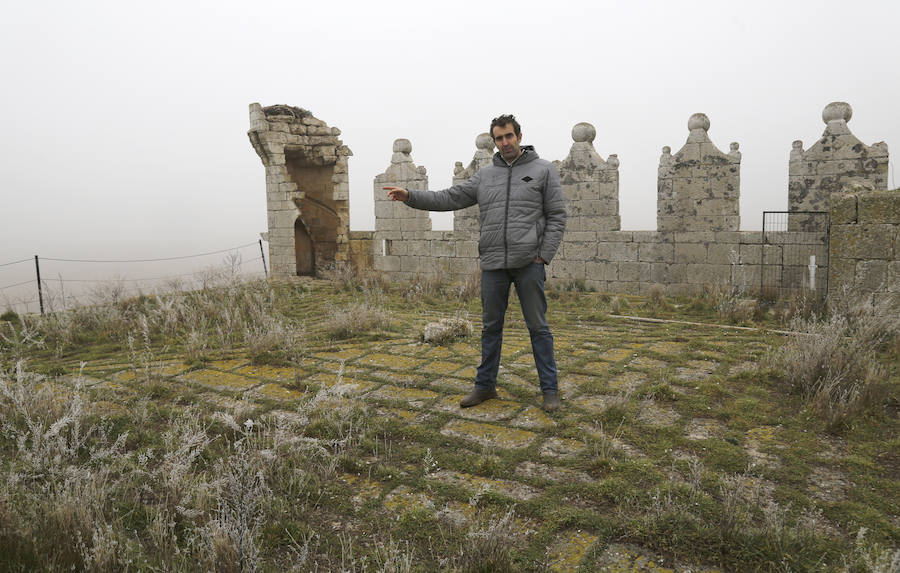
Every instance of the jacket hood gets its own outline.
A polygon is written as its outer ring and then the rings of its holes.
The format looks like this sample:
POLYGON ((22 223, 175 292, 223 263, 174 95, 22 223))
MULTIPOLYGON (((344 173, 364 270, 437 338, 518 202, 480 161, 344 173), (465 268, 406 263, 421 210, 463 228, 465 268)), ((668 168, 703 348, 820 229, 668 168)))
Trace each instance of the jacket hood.
MULTIPOLYGON (((524 164, 539 158, 537 153, 532 145, 521 145, 522 155, 513 163, 516 165, 524 164)), ((508 165, 501 155, 499 151, 496 151, 493 157, 493 164, 502 167, 508 167, 508 165)))

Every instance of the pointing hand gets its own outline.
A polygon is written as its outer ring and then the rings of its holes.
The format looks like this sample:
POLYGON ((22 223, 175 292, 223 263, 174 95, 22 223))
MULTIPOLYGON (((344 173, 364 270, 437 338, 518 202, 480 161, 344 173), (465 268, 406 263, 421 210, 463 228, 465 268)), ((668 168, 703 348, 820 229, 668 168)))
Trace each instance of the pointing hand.
POLYGON ((409 192, 405 189, 397 187, 391 186, 387 186, 382 189, 386 190, 389 198, 395 201, 404 201, 408 200, 409 196, 409 192))

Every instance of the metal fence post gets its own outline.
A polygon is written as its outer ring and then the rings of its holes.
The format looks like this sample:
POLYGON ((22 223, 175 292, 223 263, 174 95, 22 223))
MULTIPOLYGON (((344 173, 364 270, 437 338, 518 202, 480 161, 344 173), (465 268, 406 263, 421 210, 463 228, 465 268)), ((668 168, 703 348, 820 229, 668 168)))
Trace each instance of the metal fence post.
POLYGON ((41 280, 40 273, 39 263, 39 259, 38 254, 34 256, 36 270, 37 282, 39 298, 40 310, 41 315, 44 315, 44 306, 43 301, 41 280))
POLYGON ((265 257, 262 243, 262 239, 259 239, 259 244, 265 276, 268 277, 268 273, 267 271, 265 257))

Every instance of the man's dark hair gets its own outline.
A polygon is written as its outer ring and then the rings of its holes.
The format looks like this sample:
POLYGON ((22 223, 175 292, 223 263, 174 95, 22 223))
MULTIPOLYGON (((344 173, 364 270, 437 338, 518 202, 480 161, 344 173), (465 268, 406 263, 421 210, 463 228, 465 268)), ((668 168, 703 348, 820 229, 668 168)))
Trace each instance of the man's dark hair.
POLYGON ((512 114, 507 114, 496 117, 492 120, 489 132, 492 138, 494 137, 493 130, 495 126, 503 127, 509 124, 512 124, 514 132, 517 137, 521 135, 521 127, 520 125, 512 114))

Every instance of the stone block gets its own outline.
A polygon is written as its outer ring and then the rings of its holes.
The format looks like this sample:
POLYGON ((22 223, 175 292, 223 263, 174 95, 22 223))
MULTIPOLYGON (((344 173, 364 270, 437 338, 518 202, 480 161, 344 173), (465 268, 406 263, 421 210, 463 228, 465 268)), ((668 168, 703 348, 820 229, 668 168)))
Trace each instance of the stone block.
POLYGON ((857 261, 856 268, 855 283, 862 291, 867 292, 888 291, 888 261, 876 260, 857 261))
POLYGON ((596 260, 601 261, 628 262, 638 261, 638 243, 614 242, 600 243, 597 247, 596 260))
POLYGON ((476 258, 467 258, 457 257, 450 260, 450 272, 454 275, 463 276, 467 278, 476 272, 479 272, 478 261, 476 258))
POLYGON ((594 242, 569 242, 565 244, 565 257, 567 260, 590 261, 596 259, 598 252, 598 245, 594 242))
POLYGON ((430 249, 431 244, 429 241, 419 240, 409 240, 405 241, 408 246, 408 253, 410 256, 423 257, 428 257, 432 256, 431 247, 430 249))
POLYGON ((666 294, 669 296, 693 296, 700 293, 703 288, 699 285, 687 283, 679 283, 677 284, 671 284, 666 287, 666 294))
POLYGON ((716 233, 709 231, 690 231, 686 232, 675 232, 675 243, 681 244, 682 243, 702 243, 706 244, 714 242, 715 240, 716 233))
POLYGON ((631 282, 641 282, 650 280, 650 272, 651 268, 650 263, 632 262, 619 262, 618 277, 618 281, 631 282))
POLYGON ((401 265, 400 270, 404 272, 426 275, 432 275, 436 269, 435 261, 432 257, 412 256, 405 257, 402 257, 400 261, 401 265))
MULTIPOLYGON (((741 255, 741 245, 737 244, 719 243, 712 243, 708 245, 707 258, 707 262, 714 264, 722 264, 743 263, 748 261, 744 261, 741 255)), ((758 262, 758 254, 754 262, 758 262)))
POLYGON ((461 240, 456 242, 457 256, 467 258, 477 258, 478 256, 477 242, 468 240, 461 240))
POLYGON ((761 264, 762 245, 756 244, 739 244, 739 253, 741 261, 745 264, 761 264))
POLYGON ((634 242, 643 243, 669 243, 674 242, 674 232, 641 231, 633 231, 632 234, 634 242))
POLYGON ((900 292, 900 260, 896 260, 888 263, 888 274, 886 291, 890 292, 900 292))
POLYGON ((707 260, 707 244, 696 244, 689 243, 685 244, 675 244, 674 261, 678 263, 705 263, 707 260))
POLYGON ((650 268, 650 280, 654 283, 670 285, 676 283, 683 283, 687 282, 687 267, 683 264, 657 263, 651 263, 650 268))
POLYGON ((401 257, 397 256, 376 256, 374 260, 375 268, 377 270, 387 272, 396 272, 401 270, 401 257))
POLYGON ((553 277, 563 277, 572 280, 584 279, 587 278, 585 272, 585 261, 580 261, 555 260, 552 264, 553 277))
POLYGON ((691 284, 705 285, 724 284, 731 282, 731 272, 732 270, 730 265, 715 265, 704 263, 692 263, 686 265, 687 269, 687 282, 691 284))
POLYGON ((832 256, 829 266, 828 286, 829 292, 838 292, 845 288, 851 288, 854 286, 856 277, 856 259, 836 258, 832 256))
POLYGON ((587 262, 585 265, 585 278, 589 280, 601 281, 605 282, 618 280, 618 263, 610 262, 587 262))
POLYGON ((853 194, 833 194, 830 199, 830 222, 832 226, 848 224, 854 224, 858 222, 858 203, 857 196, 853 194))
POLYGON ((671 243, 638 243, 638 261, 643 262, 657 262, 670 263, 675 262, 675 245, 671 243))
POLYGON ((841 258, 868 259, 892 259, 894 249, 890 239, 894 234, 894 226, 887 224, 860 224, 858 225, 840 225, 832 228, 830 250, 832 257, 841 258))
POLYGON ((892 191, 861 193, 858 197, 858 220, 860 224, 864 224, 873 223, 878 224, 883 223, 900 225, 900 191, 892 191))
POLYGON ((564 242, 578 243, 581 242, 597 242, 597 234, 594 232, 574 231, 570 232, 567 225, 567 229, 564 235, 564 242))
POLYGON ((596 240, 601 243, 606 242, 633 242, 633 232, 629 231, 604 231, 596 233, 596 240))
POLYGON ((631 282, 617 281, 608 283, 608 289, 610 292, 639 295, 640 294, 641 286, 641 282, 631 282))
POLYGON ((452 257, 456 255, 455 242, 440 240, 430 241, 432 256, 441 257, 452 257))

